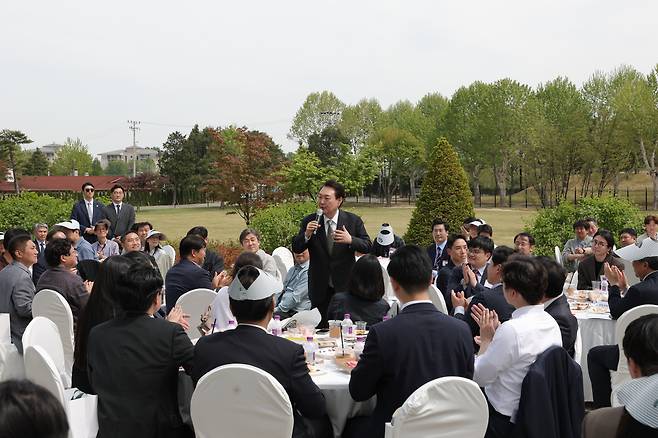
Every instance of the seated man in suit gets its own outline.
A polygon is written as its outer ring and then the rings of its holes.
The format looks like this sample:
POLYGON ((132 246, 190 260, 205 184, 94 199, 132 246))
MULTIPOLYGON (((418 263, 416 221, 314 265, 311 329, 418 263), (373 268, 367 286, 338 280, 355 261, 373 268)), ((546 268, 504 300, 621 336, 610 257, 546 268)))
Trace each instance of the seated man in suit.
POLYGON ((88 300, 92 284, 90 283, 84 283, 80 276, 71 271, 78 265, 77 253, 71 242, 67 239, 55 239, 47 245, 45 252, 46 260, 50 268, 42 274, 36 286, 37 292, 43 289, 48 289, 56 291, 64 297, 70 306, 74 321, 76 323, 88 300))
POLYGON ((516 235, 513 240, 515 249, 519 254, 526 255, 532 255, 535 245, 535 240, 533 236, 526 232, 521 232, 516 235))
POLYGON ((390 421, 393 413, 417 389, 424 384, 439 377, 449 376, 472 377, 473 367, 473 343, 469 327, 463 322, 439 312, 429 299, 428 288, 431 282, 432 264, 425 250, 413 245, 407 245, 394 253, 387 268, 395 294, 401 304, 401 312, 394 318, 371 326, 360 360, 351 374, 349 388, 352 398, 357 401, 364 401, 377 394, 377 405, 371 417, 358 417, 350 421, 343 436, 353 436, 384 437, 385 422, 390 421))
MULTIPOLYGON (((45 271, 49 269, 48 263, 46 262, 45 250, 39 254, 36 262, 32 267, 32 277, 35 287, 40 277, 45 271)), ((46 236, 46 242, 48 246, 51 242, 56 239, 66 239, 66 236, 64 232, 56 228, 51 229, 46 236)))
POLYGON ((576 318, 572 313, 567 298, 563 293, 563 288, 567 274, 566 269, 559 264, 553 258, 542 256, 536 258, 544 266, 547 271, 548 279, 546 290, 542 301, 545 311, 555 319, 561 331, 562 345, 572 358, 576 352, 574 347, 577 335, 578 327, 578 323, 576 318))
POLYGON ((619 389, 617 396, 622 406, 611 408, 603 408, 591 411, 584 417, 582 438, 648 437, 658 437, 658 420, 656 397, 658 390, 658 315, 650 314, 639 318, 631 322, 626 329, 623 340, 623 350, 628 362, 628 369, 633 380, 625 384, 619 389))
POLYGON ((193 367, 194 347, 182 326, 166 319, 153 317, 162 304, 162 279, 158 271, 143 259, 131 261, 131 265, 124 274, 120 274, 112 288, 111 294, 121 311, 120 315, 92 328, 89 334, 87 348, 87 368, 90 386, 98 396, 98 438, 117 437, 131 438, 146 437, 180 438, 193 436, 183 423, 177 404, 177 389, 178 373, 181 366, 189 373, 193 367))
POLYGON ((475 293, 472 298, 469 304, 464 296, 464 292, 452 292, 451 297, 453 308, 453 313, 455 317, 464 321, 469 325, 473 336, 478 336, 480 331, 478 324, 471 316, 471 309, 479 303, 488 309, 495 311, 498 316, 501 323, 510 319, 513 311, 516 310, 505 299, 503 291, 502 280, 503 265, 514 252, 511 248, 505 246, 501 246, 494 249, 491 259, 491 264, 487 270, 487 279, 484 285, 475 282, 475 274, 469 269, 469 282, 474 283, 473 289, 475 293))
POLYGON ((106 218, 105 208, 103 204, 94 199, 95 188, 91 182, 85 182, 82 186, 82 192, 83 198, 74 204, 70 218, 77 221, 80 225, 80 235, 88 242, 92 244, 97 241, 94 225, 98 222, 106 218))
POLYGON ((449 312, 452 313, 451 291, 463 291, 465 299, 475 294, 475 289, 477 285, 484 285, 487 277, 488 264, 492 253, 494 249, 494 245, 492 240, 486 237, 476 237, 468 241, 468 262, 454 268, 450 277, 450 281, 446 285, 446 291, 442 291, 444 295, 449 312))
MULTIPOLYGON (((621 291, 627 288, 626 278, 623 272, 616 267, 607 264, 604 266, 605 274, 610 284, 608 303, 613 320, 619 318, 623 313, 632 308, 645 304, 658 304, 658 242, 652 239, 645 239, 638 245, 630 245, 615 251, 621 258, 632 261, 633 270, 641 282, 630 287, 622 298, 621 291)), ((610 406, 611 387, 610 370, 617 370, 620 352, 617 345, 604 345, 594 347, 589 351, 587 359, 589 375, 592 383, 593 402, 595 408, 610 406)))
POLYGON ((459 234, 451 234, 448 238, 445 248, 448 255, 447 263, 439 270, 435 283, 437 287, 443 295, 449 294, 448 285, 453 282, 452 277, 455 271, 454 267, 460 267, 467 262, 468 252, 468 246, 466 238, 459 234))
POLYGON ((437 218, 432 223, 432 237, 435 242, 427 247, 427 253, 433 263, 433 271, 436 271, 435 275, 438 275, 438 273, 442 268, 448 264, 450 258, 447 249, 449 226, 443 219, 437 218))
POLYGON ((32 303, 35 293, 35 287, 29 269, 37 261, 38 253, 36 246, 27 232, 23 230, 13 229, 6 232, 5 236, 6 252, 12 256, 12 263, 0 271, 0 313, 8 313, 10 317, 11 340, 21 355, 23 354, 22 337, 24 332, 32 318, 32 303))
POLYGON ((220 280, 220 274, 215 274, 211 280, 209 273, 201 267, 205 257, 206 243, 202 238, 196 235, 189 235, 181 240, 179 248, 180 260, 177 264, 170 268, 166 275, 165 281, 166 301, 166 313, 168 314, 175 305, 179 297, 188 291, 199 288, 216 289, 220 280))
POLYGON ((55 228, 60 230, 65 234, 67 239, 71 241, 78 254, 78 260, 96 260, 96 255, 93 250, 90 243, 81 237, 80 232, 80 225, 73 218, 72 220, 55 224, 55 228))
POLYGON ((293 437, 319 436, 316 434, 308 435, 306 428, 317 426, 316 432, 328 432, 329 428, 327 423, 311 425, 305 418, 325 419, 326 409, 324 396, 310 377, 302 346, 283 338, 267 334, 267 326, 273 315, 274 309, 274 296, 280 287, 280 283, 262 270, 252 266, 245 266, 239 270, 228 291, 231 310, 239 323, 236 329, 214 334, 200 338, 195 347, 194 365, 191 375, 195 385, 203 375, 217 367, 227 364, 238 363, 255 366, 271 374, 286 390, 293 407, 294 421, 293 437))
POLYGON ((308 294, 308 272, 310 255, 307 248, 302 253, 294 253, 295 265, 288 270, 281 293, 276 298, 276 305, 274 313, 284 319, 292 316, 298 312, 311 309, 311 303, 308 294))
POLYGON ((480 349, 475 361, 474 381, 483 387, 489 404, 489 421, 485 438, 507 438, 511 433, 521 394, 521 387, 528 370, 538 355, 554 345, 562 346, 560 330, 554 319, 545 312, 541 302, 547 280, 547 273, 543 265, 533 257, 525 256, 516 256, 503 265, 504 297, 515 309, 510 320, 501 324, 495 312, 478 305, 473 312, 480 327, 479 343, 480 349))
MULTIPOLYGON (((222 255, 210 249, 206 248, 206 256, 202 267, 209 272, 212 278, 216 274, 220 274, 224 269, 224 260, 222 255)), ((195 226, 188 231, 186 235, 197 235, 203 238, 208 246, 208 231, 206 227, 202 226, 195 226)))

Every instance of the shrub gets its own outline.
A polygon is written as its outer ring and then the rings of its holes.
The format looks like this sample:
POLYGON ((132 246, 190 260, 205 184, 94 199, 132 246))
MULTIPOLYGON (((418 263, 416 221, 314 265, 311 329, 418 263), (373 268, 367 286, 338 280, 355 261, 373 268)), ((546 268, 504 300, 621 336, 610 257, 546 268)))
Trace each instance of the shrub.
POLYGON ((586 197, 580 199, 575 205, 566 201, 561 202, 557 207, 541 209, 532 222, 525 227, 525 231, 533 235, 536 241, 535 254, 553 256, 555 246, 562 248, 566 241, 574 236, 572 225, 577 220, 592 217, 597 220, 599 227, 611 231, 617 241, 621 228, 632 227, 638 230, 642 230, 643 219, 638 207, 625 199, 610 197, 586 197))
POLYGON ((6 197, 0 203, 0 230, 4 231, 8 229, 17 227, 31 231, 35 223, 44 222, 51 226, 56 223, 69 220, 72 208, 72 204, 70 201, 58 199, 47 195, 42 195, 32 192, 25 191, 18 195, 14 195, 6 197))
POLYGON ((311 201, 305 201, 303 202, 287 202, 270 206, 257 211, 256 215, 251 222, 250 226, 258 230, 261 235, 260 245, 262 249, 269 253, 279 246, 285 247, 290 249, 293 237, 298 233, 301 220, 306 216, 316 211, 317 207, 315 203, 311 201))
POLYGON ((404 238, 406 242, 424 246, 428 245, 432 242, 431 229, 432 221, 437 218, 442 218, 453 232, 458 231, 464 218, 474 215, 472 194, 470 190, 467 177, 456 152, 446 139, 442 137, 430 152, 427 171, 423 180, 419 197, 404 238))

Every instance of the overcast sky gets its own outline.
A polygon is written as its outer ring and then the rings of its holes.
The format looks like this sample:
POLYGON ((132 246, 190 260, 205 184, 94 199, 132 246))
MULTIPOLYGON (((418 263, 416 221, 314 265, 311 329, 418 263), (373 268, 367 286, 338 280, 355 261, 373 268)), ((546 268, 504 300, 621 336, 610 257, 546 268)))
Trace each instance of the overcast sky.
POLYGON ((477 80, 490 82, 507 76, 533 86, 562 74, 580 85, 596 70, 609 71, 624 63, 646 73, 658 62, 657 1, 647 0, 623 2, 606 0, 492 1, 287 1, 105 1, 3 1, 0 7, 0 129, 17 129, 26 133, 38 146, 78 136, 94 154, 126 147, 133 141, 126 120, 142 120, 137 143, 142 146, 161 146, 169 133, 178 129, 186 135, 195 123, 204 126, 242 125, 267 132, 288 152, 296 147, 286 136, 295 113, 309 93, 328 89, 349 105, 365 97, 376 97, 384 107, 404 98, 414 102, 431 91, 450 96, 457 88, 477 80))

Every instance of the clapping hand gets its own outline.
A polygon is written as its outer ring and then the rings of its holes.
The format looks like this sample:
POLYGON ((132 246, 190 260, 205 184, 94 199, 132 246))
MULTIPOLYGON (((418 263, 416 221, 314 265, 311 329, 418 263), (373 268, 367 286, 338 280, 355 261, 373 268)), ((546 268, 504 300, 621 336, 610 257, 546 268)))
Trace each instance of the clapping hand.
POLYGON ((604 264, 604 273, 610 285, 614 285, 618 286, 622 291, 627 289, 627 282, 625 276, 624 271, 620 270, 617 266, 611 265, 606 261, 604 264))
POLYGON ((480 334, 479 339, 475 341, 481 346, 480 353, 483 353, 486 348, 492 340, 496 330, 500 325, 499 319, 495 311, 487 309, 480 302, 476 305, 471 307, 471 315, 480 328, 480 334))
POLYGON ((225 271, 222 271, 219 275, 218 287, 220 288, 222 287, 229 286, 233 280, 232 276, 225 271))
POLYGON ((166 318, 168 321, 179 324, 186 331, 190 329, 189 323, 187 320, 190 315, 184 313, 181 306, 176 306, 171 309, 169 314, 166 318))
POLYGON ((457 292, 453 291, 451 291, 451 300, 453 308, 459 307, 463 307, 463 308, 467 307, 468 302, 466 298, 464 297, 464 293, 459 291, 457 292))
POLYGON ((475 287, 477 283, 477 279, 475 274, 471 268, 466 262, 462 265, 464 284, 466 286, 470 285, 471 287, 475 287))

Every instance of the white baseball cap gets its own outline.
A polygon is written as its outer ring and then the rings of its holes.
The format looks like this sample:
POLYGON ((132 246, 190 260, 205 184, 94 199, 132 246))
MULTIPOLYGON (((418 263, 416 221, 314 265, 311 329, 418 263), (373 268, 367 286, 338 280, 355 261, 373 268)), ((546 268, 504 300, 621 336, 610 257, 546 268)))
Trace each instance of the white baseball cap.
POLYGON ((388 223, 384 223, 381 228, 377 237, 376 240, 380 245, 384 246, 391 245, 394 241, 394 235, 393 228, 388 223))
POLYGON ((485 221, 481 219, 477 219, 469 223, 468 225, 472 225, 478 227, 485 224, 487 223, 485 221))
POLYGON ((246 266, 240 269, 228 289, 229 298, 240 301, 251 300, 260 300, 270 297, 280 291, 281 283, 269 274, 258 268, 259 275, 255 281, 246 289, 239 280, 239 272, 246 268, 246 266))
POLYGON ((55 224, 55 226, 61 227, 64 228, 71 230, 78 230, 80 229, 80 225, 78 221, 73 219, 71 219, 71 220, 55 224))
POLYGON ((162 240, 166 240, 166 236, 162 233, 158 231, 154 230, 150 230, 145 238, 148 239, 152 237, 157 236, 162 240))

